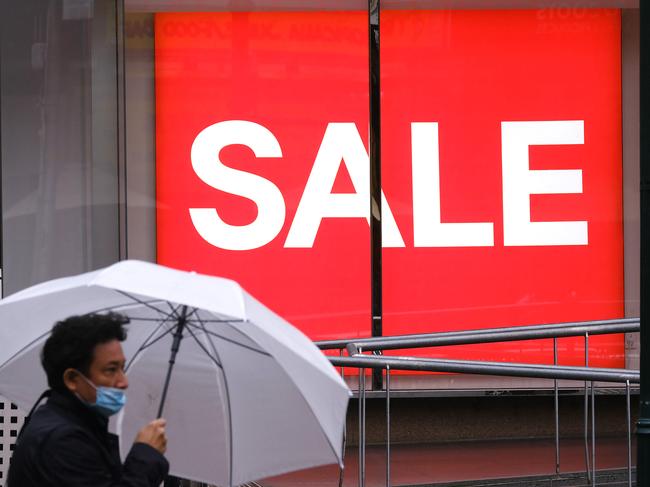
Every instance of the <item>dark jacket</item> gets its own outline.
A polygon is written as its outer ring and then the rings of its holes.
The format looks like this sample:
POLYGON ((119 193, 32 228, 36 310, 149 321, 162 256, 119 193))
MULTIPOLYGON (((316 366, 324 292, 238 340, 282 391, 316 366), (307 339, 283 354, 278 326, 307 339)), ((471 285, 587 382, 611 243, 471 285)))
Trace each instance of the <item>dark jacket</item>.
POLYGON ((143 443, 135 443, 122 465, 119 455, 118 437, 108 432, 108 421, 86 406, 72 394, 54 392, 46 404, 38 408, 23 431, 16 444, 9 471, 7 487, 158 487, 168 472, 169 465, 165 457, 152 447, 143 443))

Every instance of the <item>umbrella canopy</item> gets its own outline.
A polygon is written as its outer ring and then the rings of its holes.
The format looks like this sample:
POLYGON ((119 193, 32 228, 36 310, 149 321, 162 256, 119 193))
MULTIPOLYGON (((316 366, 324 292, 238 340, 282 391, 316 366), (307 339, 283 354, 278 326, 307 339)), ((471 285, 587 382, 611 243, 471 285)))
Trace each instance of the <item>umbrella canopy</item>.
POLYGON ((123 454, 127 451, 138 430, 158 415, 174 337, 182 337, 164 406, 169 441, 167 453, 173 475, 209 483, 231 486, 290 471, 330 463, 342 463, 342 446, 346 412, 350 391, 330 363, 306 336, 248 294, 235 281, 176 270, 145 262, 124 261, 101 270, 39 284, 0 301, 0 394, 27 410, 47 386, 39 359, 40 350, 54 323, 69 316, 97 312, 119 312, 129 317, 128 338, 123 344, 130 384, 127 405, 112 426, 121 437, 123 454))

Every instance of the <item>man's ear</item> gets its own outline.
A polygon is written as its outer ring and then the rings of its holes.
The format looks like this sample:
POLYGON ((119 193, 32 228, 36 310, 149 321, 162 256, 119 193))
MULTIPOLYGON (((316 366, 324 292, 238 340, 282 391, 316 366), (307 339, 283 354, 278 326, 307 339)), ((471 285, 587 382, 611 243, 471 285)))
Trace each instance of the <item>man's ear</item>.
POLYGON ((63 382, 67 389, 68 389, 72 392, 77 392, 78 387, 78 383, 81 379, 80 375, 78 371, 72 368, 67 368, 63 373, 63 382))

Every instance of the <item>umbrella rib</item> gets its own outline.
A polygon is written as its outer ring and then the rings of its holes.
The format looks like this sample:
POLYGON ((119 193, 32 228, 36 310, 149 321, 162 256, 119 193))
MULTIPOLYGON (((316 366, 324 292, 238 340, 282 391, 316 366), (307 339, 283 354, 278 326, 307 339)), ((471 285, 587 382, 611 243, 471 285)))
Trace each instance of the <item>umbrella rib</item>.
MULTIPOLYGON (((222 365, 220 369, 222 373, 225 391, 227 398, 226 402, 228 411, 229 435, 229 446, 230 450, 229 459, 229 487, 233 487, 233 454, 234 450, 233 445, 233 432, 232 427, 233 427, 231 407, 231 402, 227 378, 224 365, 222 365)), ((220 358, 214 343, 200 316, 197 313, 197 318, 206 337, 214 353, 216 358, 220 360, 220 358)))
MULTIPOLYGON (((307 399, 300 388, 296 386, 296 390, 298 391, 298 395, 302 398, 306 405, 308 410, 318 422, 318 417, 307 399)), ((339 459, 338 458, 337 452, 336 448, 332 444, 328 436, 327 436, 321 428, 321 432, 325 438, 328 445, 334 454, 335 458, 339 459)), ((242 331, 234 327, 233 329, 242 335, 248 338, 242 331)), ((214 334, 206 330, 203 324, 204 332, 209 335, 214 334)), ((259 352, 271 357, 271 355, 265 352, 259 352)), ((250 348, 246 346, 233 341, 233 343, 250 348)), ((258 351, 258 350, 251 348, 251 350, 258 351)))
POLYGON ((23 347, 6 360, 1 364, 0 363, 0 368, 4 367, 4 366, 19 355, 24 351, 36 343, 40 341, 44 337, 51 333, 50 329, 48 331, 40 335, 36 338, 23 347))
MULTIPOLYGON (((242 332, 239 328, 235 327, 232 327, 232 330, 239 334, 245 338, 254 341, 249 336, 242 332)), ((232 323, 236 322, 240 323, 244 323, 248 320, 239 320, 237 321, 232 321, 232 323)), ((267 352, 259 351, 259 352, 268 356, 272 356, 267 352)), ((255 341, 256 345, 260 345, 256 343, 255 341)), ((237 343, 239 342, 235 342, 233 343, 237 343)), ((254 349, 252 348, 252 350, 256 350, 254 349)), ((241 345, 244 346, 246 345, 241 345)))
MULTIPOLYGON (((310 403, 305 396, 300 388, 294 383, 295 388, 298 392, 298 395, 302 398, 306 405, 307 409, 311 414, 317 423, 319 423, 317 415, 310 403)), ((332 452, 338 461, 338 456, 337 451, 327 434, 324 432, 321 426, 320 430, 332 452)), ((344 455, 344 452, 341 453, 344 455)))
MULTIPOLYGON (((166 336, 172 333, 174 329, 175 328, 171 327, 164 332, 153 340, 149 342, 148 340, 152 337, 155 332, 150 335, 140 348, 139 351, 143 350, 150 347, 151 346, 166 336)), ((158 331, 165 323, 166 322, 161 322, 161 324, 157 327, 155 331, 158 331)))
MULTIPOLYGON (((161 318, 135 317, 132 317, 127 315, 124 315, 131 320, 138 321, 144 321, 157 322, 161 321, 161 318)), ((182 305, 178 305, 176 308, 172 308, 172 313, 165 316, 163 323, 171 319, 172 318, 177 319, 178 317, 176 310, 182 305)), ((197 309, 196 308, 186 316, 188 317, 196 313, 197 309)), ((167 304, 171 306, 169 302, 164 302, 167 304)))
POLYGON ((133 306, 137 304, 144 304, 149 305, 152 303, 164 302, 163 300, 157 299, 155 300, 143 301, 135 303, 131 302, 119 304, 98 309, 90 312, 91 313, 101 313, 107 311, 111 311, 118 310, 118 311, 122 308, 133 306))
POLYGON ((177 305, 175 308, 169 301, 165 301, 165 304, 169 307, 171 311, 170 312, 172 317, 178 320, 180 317, 180 315, 178 313, 178 309, 179 309, 181 305, 177 305))
MULTIPOLYGON (((267 356, 272 356, 267 352, 263 351, 229 338, 214 332, 206 329, 204 324, 199 317, 199 320, 202 325, 202 330, 207 334, 228 342, 241 347, 260 354, 267 356)), ((187 324, 191 326, 196 326, 189 323, 187 324)))
MULTIPOLYGON (((178 313, 178 309, 182 307, 182 306, 186 306, 187 308, 187 305, 178 304, 176 307, 173 307, 171 303, 168 301, 164 302, 168 305, 174 318, 179 320, 180 316, 178 313)), ((186 320, 197 313, 198 309, 198 308, 194 307, 191 312, 187 313, 187 309, 186 311, 185 318, 186 320)))
MULTIPOLYGON (((124 315, 132 321, 136 321, 155 322, 161 322, 161 318, 155 318, 137 317, 126 315, 124 315)), ((163 321, 164 322, 168 321, 170 319, 166 316, 163 321)))
MULTIPOLYGON (((168 323, 172 319, 177 317, 173 316, 180 305, 175 308, 172 308, 172 314, 166 314, 163 319, 143 318, 133 318, 134 320, 155 321, 160 321, 160 324, 153 330, 134 354, 125 368, 127 371, 137 356, 144 350, 159 341, 159 340, 173 332, 174 326, 168 329, 154 340, 150 342, 151 337, 155 335, 165 323, 168 323)), ((170 307, 172 306, 169 302, 165 301, 170 307)), ((126 316, 130 319, 131 317, 126 316)))
POLYGON ((217 360, 217 358, 212 356, 203 343, 200 342, 191 327, 190 325, 187 329, 190 334, 194 340, 214 363, 217 367, 221 369, 223 368, 221 363, 217 360))
MULTIPOLYGON (((51 333, 51 330, 48 330, 24 346, 1 364, 0 363, 0 368, 5 366, 7 364, 12 360, 34 344, 38 342, 51 333)), ((100 313, 105 311, 109 311, 117 309, 131 305, 132 303, 125 303, 121 304, 95 310, 88 313, 100 313)), ((158 310, 154 307, 150 306, 149 303, 154 302, 158 302, 162 300, 158 300, 145 302, 141 300, 136 300, 140 303, 148 307, 158 310)), ((135 299, 125 293, 118 291, 130 299, 135 299)))
POLYGON ((170 334, 174 329, 173 327, 170 328, 150 342, 151 337, 157 333, 164 324, 169 321, 166 319, 160 322, 160 323, 145 340, 131 358, 125 368, 126 372, 132 364, 135 359, 140 353, 154 344, 164 337, 170 334))
POLYGON ((242 319, 220 319, 222 320, 214 319, 205 319, 201 318, 200 321, 205 324, 206 323, 243 323, 246 321, 242 319))
MULTIPOLYGON (((150 302, 144 301, 133 296, 128 293, 121 290, 115 290, 119 293, 132 300, 133 301, 153 310, 158 312, 162 315, 168 318, 173 318, 178 317, 173 314, 175 311, 172 307, 172 315, 161 309, 151 305, 150 302)), ((171 305, 168 301, 160 300, 161 302, 166 303, 171 307, 171 305)))
MULTIPOLYGON (((318 423, 318 418, 316 414, 311 405, 305 396, 302 391, 298 386, 294 384, 298 393, 298 395, 302 398, 306 405, 307 409, 315 419, 318 423)), ((321 432, 323 435, 328 445, 332 451, 336 459, 338 459, 337 451, 327 435, 321 428, 321 432)), ((201 323, 203 327, 204 332, 208 334, 208 335, 213 334, 221 338, 226 339, 209 331, 205 328, 205 324, 201 323)), ((259 351, 257 350, 231 340, 225 339, 238 345, 240 345, 249 348, 254 351, 259 351)), ((232 328, 240 334, 248 338, 243 332, 235 327, 232 328)), ((260 352, 267 356, 272 357, 269 353, 264 352, 260 352)))

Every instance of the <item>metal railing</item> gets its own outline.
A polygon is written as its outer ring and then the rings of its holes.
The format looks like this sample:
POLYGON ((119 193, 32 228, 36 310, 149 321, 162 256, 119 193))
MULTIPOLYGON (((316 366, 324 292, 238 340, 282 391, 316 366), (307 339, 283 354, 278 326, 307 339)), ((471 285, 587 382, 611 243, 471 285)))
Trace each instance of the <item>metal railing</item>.
POLYGON ((640 331, 639 318, 503 328, 385 337, 347 339, 315 342, 323 350, 346 350, 349 356, 328 357, 333 365, 343 368, 359 368, 359 487, 365 487, 365 408, 366 404, 365 369, 384 369, 386 374, 385 384, 387 433, 386 448, 386 485, 390 487, 390 370, 404 370, 554 379, 556 474, 560 474, 559 443, 559 395, 558 380, 575 380, 584 381, 584 431, 586 476, 592 485, 596 486, 595 449, 595 381, 621 383, 625 385, 627 414, 628 486, 632 487, 630 385, 640 383, 640 374, 636 370, 589 368, 589 337, 595 335, 636 332, 640 331), (400 356, 363 355, 363 352, 380 352, 390 350, 541 339, 553 337, 554 365, 527 364, 420 358, 400 356), (558 338, 584 336, 585 350, 585 367, 565 366, 558 365, 558 338), (589 398, 591 398, 591 463, 589 456, 589 398))

